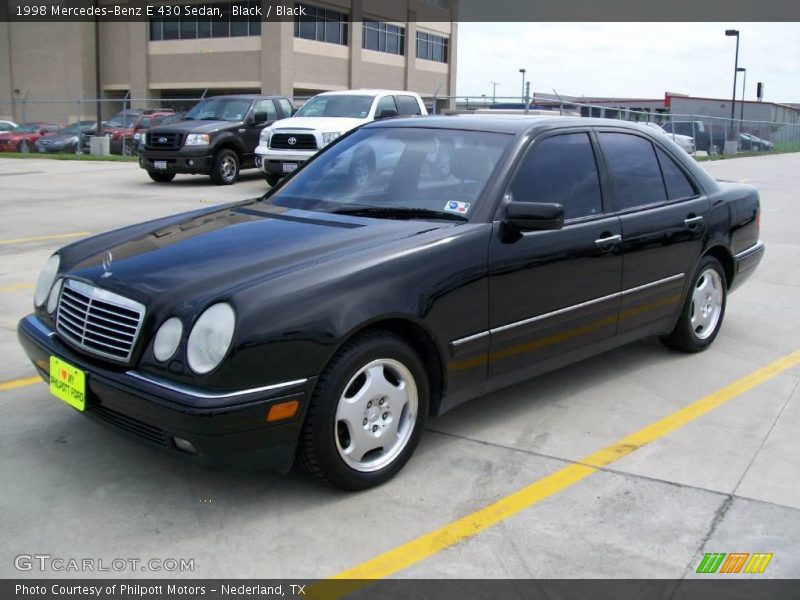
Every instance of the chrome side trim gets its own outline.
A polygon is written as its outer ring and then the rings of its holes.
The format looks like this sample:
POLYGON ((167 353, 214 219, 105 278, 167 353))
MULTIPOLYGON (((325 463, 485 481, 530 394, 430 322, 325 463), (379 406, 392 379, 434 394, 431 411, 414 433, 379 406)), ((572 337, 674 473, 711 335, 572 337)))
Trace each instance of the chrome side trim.
POLYGON ((764 248, 765 244, 761 241, 757 241, 755 244, 744 250, 734 255, 733 258, 736 260, 742 260, 760 251, 764 248))
POLYGON ((456 346, 480 339, 489 335, 489 331, 485 331, 452 341, 451 344, 454 346, 456 346))
POLYGON ((620 294, 623 296, 640 291, 660 285, 674 281, 684 278, 685 274, 681 273, 659 280, 646 284, 625 290, 620 294))
POLYGON ((221 399, 238 397, 256 393, 276 390, 304 384, 308 381, 308 378, 301 379, 248 389, 229 392, 222 392, 218 393, 201 391, 201 390, 152 376, 143 374, 136 371, 130 370, 125 373, 132 377, 163 388, 186 395, 198 398, 207 399, 221 399))
POLYGON ((487 331, 482 332, 452 341, 451 344, 455 346, 484 337, 485 335, 498 333, 556 316, 575 310, 579 309, 651 288, 660 285, 685 278, 685 273, 678 274, 619 292, 611 294, 574 305, 494 328, 487 331))

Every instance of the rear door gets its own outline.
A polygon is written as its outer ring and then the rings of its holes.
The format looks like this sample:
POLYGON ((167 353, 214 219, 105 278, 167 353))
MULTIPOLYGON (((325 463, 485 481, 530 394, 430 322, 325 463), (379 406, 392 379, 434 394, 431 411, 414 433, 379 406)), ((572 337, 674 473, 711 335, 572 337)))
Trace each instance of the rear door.
POLYGON ((709 199, 701 194, 699 187, 665 148, 646 137, 630 131, 599 130, 597 133, 603 157, 609 172, 614 211, 619 215, 622 232, 623 266, 621 291, 622 295, 618 334, 649 325, 655 333, 667 323, 672 321, 680 309, 683 290, 700 255, 707 226, 705 219, 709 209, 709 199))
POLYGON ((620 247, 621 226, 619 217, 607 214, 595 146, 589 129, 577 129, 537 137, 519 165, 507 193, 507 199, 513 202, 545 202, 563 204, 566 221, 562 229, 553 231, 511 232, 504 223, 498 223, 490 245, 490 323, 491 343, 489 371, 493 387, 507 384, 538 372, 545 361, 557 360, 561 356, 611 338, 616 332, 622 262, 620 247))

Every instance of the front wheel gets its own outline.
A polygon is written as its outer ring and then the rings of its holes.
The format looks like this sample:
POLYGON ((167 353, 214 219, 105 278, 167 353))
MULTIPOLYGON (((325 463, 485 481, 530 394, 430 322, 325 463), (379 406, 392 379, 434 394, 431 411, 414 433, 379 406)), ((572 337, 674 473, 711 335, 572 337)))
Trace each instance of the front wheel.
POLYGON ((345 490, 362 490, 382 484, 399 472, 412 455, 419 441, 428 410, 429 398, 428 377, 420 358, 404 340, 389 332, 371 332, 358 337, 344 345, 319 377, 309 408, 300 443, 299 462, 309 472, 327 483, 345 490))
POLYGON ((711 256, 705 256, 699 263, 677 324, 670 334, 661 338, 662 342, 670 348, 686 352, 699 352, 711 345, 719 332, 724 318, 727 296, 727 283, 724 269, 719 261, 711 256))
POLYGON ((239 176, 239 160, 238 155, 232 150, 228 149, 224 149, 217 152, 214 158, 212 170, 210 174, 212 182, 218 185, 229 185, 235 183, 239 176))
POLYGON ((280 175, 273 173, 266 173, 265 175, 265 179, 267 183, 270 187, 272 187, 276 186, 280 179, 280 175))
POLYGON ((147 171, 150 178, 155 182, 164 183, 172 181, 176 175, 173 173, 166 173, 150 171, 147 171))

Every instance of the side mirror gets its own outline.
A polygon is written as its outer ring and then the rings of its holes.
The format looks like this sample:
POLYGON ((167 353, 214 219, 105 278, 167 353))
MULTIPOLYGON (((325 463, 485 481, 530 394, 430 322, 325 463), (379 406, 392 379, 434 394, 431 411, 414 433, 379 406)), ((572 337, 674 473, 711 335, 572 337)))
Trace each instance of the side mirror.
POLYGON ((398 112, 394 109, 382 109, 375 119, 378 120, 387 118, 398 117, 398 112))
POLYGON ((518 201, 507 204, 506 217, 508 224, 520 231, 553 230, 562 229, 564 222, 564 211, 562 205, 554 203, 522 202, 518 201))
POLYGON ((255 112, 253 115, 253 120, 254 124, 261 124, 267 122, 268 118, 268 114, 265 112, 255 112))

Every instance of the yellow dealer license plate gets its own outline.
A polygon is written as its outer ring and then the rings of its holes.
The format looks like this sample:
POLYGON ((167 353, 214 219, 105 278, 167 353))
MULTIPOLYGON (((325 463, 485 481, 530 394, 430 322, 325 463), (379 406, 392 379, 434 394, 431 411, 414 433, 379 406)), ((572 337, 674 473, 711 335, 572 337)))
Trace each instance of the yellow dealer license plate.
POLYGON ((84 411, 86 402, 85 383, 86 377, 84 372, 64 361, 54 356, 50 356, 50 389, 51 393, 71 406, 80 411, 84 411))

